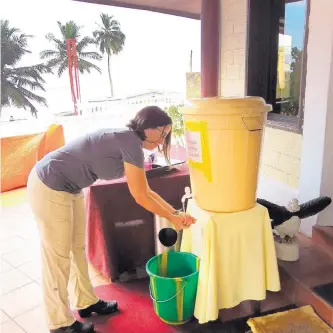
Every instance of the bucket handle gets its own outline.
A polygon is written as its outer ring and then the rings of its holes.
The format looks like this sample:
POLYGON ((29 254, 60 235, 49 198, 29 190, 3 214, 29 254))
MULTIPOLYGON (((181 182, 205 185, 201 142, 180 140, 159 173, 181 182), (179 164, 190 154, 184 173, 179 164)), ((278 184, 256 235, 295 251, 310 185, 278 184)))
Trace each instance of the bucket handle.
POLYGON ((150 296, 153 301, 159 303, 164 303, 169 301, 173 299, 184 290, 184 289, 188 283, 188 281, 186 281, 182 289, 179 290, 175 295, 170 298, 166 300, 157 300, 153 297, 151 289, 151 284, 149 284, 149 286, 150 296))
POLYGON ((261 131, 263 129, 263 125, 259 119, 258 117, 244 117, 243 115, 242 120, 242 121, 248 131, 252 132, 261 131), (256 119, 260 125, 254 128, 249 128, 249 127, 246 122, 247 119, 256 119))

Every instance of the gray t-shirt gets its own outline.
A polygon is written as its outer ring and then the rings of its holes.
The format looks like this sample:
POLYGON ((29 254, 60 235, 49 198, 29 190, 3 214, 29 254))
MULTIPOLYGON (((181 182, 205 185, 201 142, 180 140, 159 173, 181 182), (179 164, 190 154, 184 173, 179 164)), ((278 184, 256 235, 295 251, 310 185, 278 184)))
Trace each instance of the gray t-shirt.
POLYGON ((142 142, 135 132, 128 130, 103 129, 91 133, 81 137, 48 154, 36 164, 35 169, 42 182, 51 189, 59 191, 64 191, 75 194, 79 193, 82 189, 88 187, 98 179, 110 180, 120 178, 124 176, 124 162, 127 162, 140 168, 144 168, 144 156, 142 148, 142 142))

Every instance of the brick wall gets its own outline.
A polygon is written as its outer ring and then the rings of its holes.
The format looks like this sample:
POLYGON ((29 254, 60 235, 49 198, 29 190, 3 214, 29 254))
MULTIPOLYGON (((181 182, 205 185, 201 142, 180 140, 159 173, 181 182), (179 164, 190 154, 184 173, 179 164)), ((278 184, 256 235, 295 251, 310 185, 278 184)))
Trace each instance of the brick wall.
POLYGON ((299 184, 300 169, 302 145, 302 135, 295 133, 268 127, 266 127, 263 145, 261 167, 261 172, 268 176, 284 183, 294 188, 298 188, 299 184))
MULTIPOLYGON (((245 86, 246 70, 245 66, 247 38, 247 20, 248 4, 247 0, 224 0, 220 2, 220 53, 220 95, 224 97, 241 97, 245 95, 245 86)), ((270 177, 287 184, 298 189, 299 182, 302 136, 298 134, 277 129, 271 128, 266 128, 263 145, 261 167, 261 172, 270 177)))
POLYGON ((220 37, 221 35, 220 46, 220 92, 221 96, 244 96, 245 92, 245 66, 246 38, 247 16, 247 0, 222 0, 220 6, 221 14, 220 37))

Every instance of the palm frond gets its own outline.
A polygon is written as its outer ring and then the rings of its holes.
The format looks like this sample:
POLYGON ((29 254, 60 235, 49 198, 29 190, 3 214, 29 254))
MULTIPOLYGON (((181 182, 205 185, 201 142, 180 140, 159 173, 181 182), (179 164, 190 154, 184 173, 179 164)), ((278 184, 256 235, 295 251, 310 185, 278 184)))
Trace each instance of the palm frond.
POLYGON ((25 88, 23 87, 19 87, 17 88, 21 93, 22 95, 30 100, 37 102, 46 106, 47 106, 46 100, 45 98, 33 93, 25 88))
POLYGON ((21 93, 13 84, 9 82, 6 82, 1 84, 1 105, 4 106, 8 106, 12 105, 18 108, 22 108, 24 105, 24 97, 21 93))
POLYGON ((59 20, 57 23, 62 35, 62 38, 66 40, 67 39, 73 39, 77 40, 81 35, 80 31, 82 28, 83 27, 78 25, 73 21, 72 20, 62 24, 59 20))
POLYGON ((87 59, 100 60, 102 59, 102 57, 99 53, 95 52, 81 52, 80 55, 80 57, 84 59, 87 58, 87 59))
POLYGON ((40 63, 42 64, 37 64, 32 66, 26 67, 22 67, 18 68, 24 70, 22 69, 28 70, 29 68, 36 72, 36 73, 41 74, 52 74, 52 69, 48 66, 44 64, 40 63))
POLYGON ((63 38, 65 38, 65 25, 64 25, 59 21, 57 21, 57 24, 59 29, 61 33, 63 38))
MULTIPOLYGON (((37 118, 37 112, 38 112, 34 105, 30 102, 28 98, 24 96, 24 94, 22 94, 23 96, 24 104, 23 108, 25 109, 29 108, 31 113, 32 114, 36 116, 37 118)), ((47 104, 44 105, 47 106, 47 104)))
POLYGON ((51 33, 50 33, 45 36, 47 40, 53 44, 55 48, 59 50, 60 47, 60 50, 63 46, 64 45, 65 45, 63 41, 57 38, 51 33))
POLYGON ((45 35, 45 38, 49 41, 54 43, 55 45, 62 42, 60 39, 56 38, 54 34, 53 33, 49 33, 45 35))
POLYGON ((68 68, 68 64, 67 61, 63 60, 59 66, 57 74, 58 74, 58 77, 62 77, 61 76, 66 69, 68 68))
POLYGON ((85 48, 90 45, 95 45, 96 43, 95 39, 94 39, 90 37, 87 36, 83 38, 78 42, 76 46, 77 52, 80 52, 85 48))
POLYGON ((101 17, 102 25, 97 24, 99 29, 94 31, 93 34, 97 43, 99 44, 100 53, 104 54, 105 52, 109 54, 113 53, 114 54, 119 54, 123 49, 125 42, 126 36, 121 30, 120 23, 111 16, 107 14, 101 14, 100 17, 101 17))
POLYGON ((53 33, 47 33, 45 36, 45 37, 48 41, 52 41, 56 38, 55 37, 53 33))
POLYGON ((8 76, 13 76, 26 78, 30 78, 37 81, 42 82, 44 83, 45 81, 41 75, 43 74, 47 74, 52 73, 52 71, 50 67, 46 65, 42 64, 36 64, 38 65, 24 67, 20 67, 11 69, 6 69, 5 74, 6 72, 8 76))
MULTIPOLYGON (((47 66, 51 68, 57 67, 63 60, 64 56, 63 58, 61 55, 57 55, 59 56, 51 59, 47 62, 47 66)), ((68 58, 66 57, 65 57, 66 59, 68 58)))
POLYGON ((20 32, 20 29, 14 27, 10 27, 8 20, 1 20, 1 106, 7 106, 12 105, 21 108, 30 108, 31 112, 35 114, 37 113, 37 108, 30 102, 33 101, 47 105, 45 98, 34 93, 32 91, 38 90, 45 91, 43 74, 52 73, 51 68, 44 64, 38 64, 31 66, 27 66, 17 67, 16 65, 22 58, 25 54, 32 53, 28 48, 28 40, 34 36, 20 32))
POLYGON ((99 30, 94 30, 93 32, 93 36, 96 40, 96 41, 100 39, 100 35, 101 35, 99 30))
POLYGON ((80 58, 78 62, 78 68, 80 73, 82 74, 86 72, 90 73, 90 70, 93 69, 97 70, 100 74, 101 73, 101 69, 99 67, 92 63, 81 58, 80 58))
POLYGON ((112 30, 120 30, 120 25, 119 21, 115 20, 111 20, 110 25, 112 28, 112 30))
POLYGON ((112 52, 114 54, 119 54, 123 49, 124 44, 120 42, 116 39, 114 40, 110 40, 109 43, 109 48, 112 52))
POLYGON ((58 51, 50 50, 43 50, 45 51, 41 51, 40 54, 40 58, 43 59, 47 59, 54 56, 56 56, 60 53, 58 51))
POLYGON ((26 78, 13 76, 11 78, 11 82, 12 82, 18 87, 27 87, 32 90, 35 91, 33 90, 39 89, 45 91, 44 87, 43 87, 42 83, 38 82, 39 81, 30 80, 26 78))
POLYGON ((1 105, 6 106, 12 105, 18 108, 30 108, 31 113, 36 114, 37 110, 33 104, 29 100, 36 101, 34 102, 45 104, 43 105, 47 106, 46 99, 43 97, 37 95, 22 87, 16 87, 12 84, 7 81, 5 87, 2 87, 1 92, 2 93, 1 100, 1 105))
POLYGON ((20 60, 24 55, 31 52, 28 48, 28 40, 33 37, 31 35, 23 34, 19 29, 15 28, 10 28, 8 20, 1 20, 1 69, 6 65, 11 66, 15 66, 20 60))
POLYGON ((109 49, 106 48, 106 44, 104 39, 101 39, 99 42, 99 48, 101 53, 104 54, 106 51, 108 54, 109 49))
POLYGON ((102 13, 101 13, 100 17, 103 25, 106 29, 110 28, 111 24, 111 23, 113 20, 113 16, 111 15, 106 14, 102 13))
POLYGON ((78 25, 73 21, 69 21, 64 24, 59 21, 57 23, 61 35, 60 39, 56 38, 53 34, 48 34, 47 39, 55 45, 55 49, 48 49, 41 52, 40 55, 42 59, 49 59, 46 65, 52 68, 57 68, 57 72, 58 76, 62 75, 68 67, 67 42, 68 39, 75 39, 77 42, 76 47, 78 59, 78 64, 81 61, 81 66, 80 72, 88 72, 92 69, 97 69, 100 73, 100 68, 97 66, 87 61, 85 62, 80 60, 88 59, 99 60, 103 58, 98 52, 88 51, 84 50, 90 45, 96 45, 96 41, 93 37, 85 36, 80 39, 80 32, 82 27, 78 25))

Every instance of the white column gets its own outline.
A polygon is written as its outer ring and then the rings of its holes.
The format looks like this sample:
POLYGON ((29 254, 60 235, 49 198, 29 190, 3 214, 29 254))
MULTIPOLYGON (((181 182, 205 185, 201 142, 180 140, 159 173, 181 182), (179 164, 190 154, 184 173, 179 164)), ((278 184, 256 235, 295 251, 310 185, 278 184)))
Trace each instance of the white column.
MULTIPOLYGON (((307 64, 305 97, 304 116, 303 139, 300 177, 299 198, 301 203, 319 196, 325 195, 333 198, 333 82, 333 0, 312 0, 311 5, 309 21, 309 36, 307 50, 307 64)), ((316 224, 333 226, 333 206, 331 206, 320 214, 303 221, 301 229, 305 234, 312 235, 312 226, 316 224)))
POLYGON ((247 0, 221 0, 220 7, 220 81, 220 95, 224 97, 242 97, 245 93, 246 71, 245 67, 247 38, 247 24, 248 2, 247 0))

